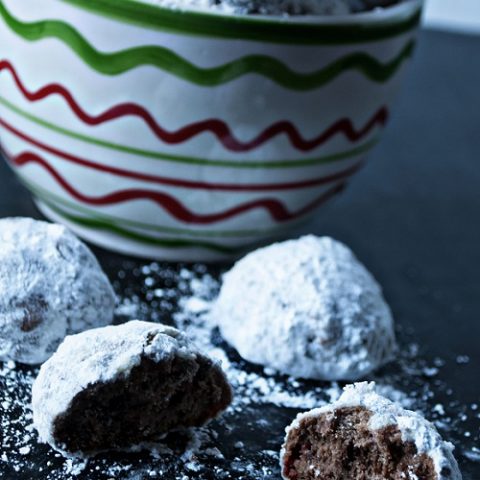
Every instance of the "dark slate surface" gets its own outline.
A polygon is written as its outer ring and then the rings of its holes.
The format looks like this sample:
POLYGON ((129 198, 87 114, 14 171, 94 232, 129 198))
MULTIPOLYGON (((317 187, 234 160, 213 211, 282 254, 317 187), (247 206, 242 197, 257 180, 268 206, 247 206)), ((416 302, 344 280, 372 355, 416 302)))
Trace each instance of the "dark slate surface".
MULTIPOLYGON (((369 164, 356 178, 344 194, 318 213, 308 231, 333 236, 347 243, 369 267, 383 285, 397 321, 421 346, 422 355, 427 361, 439 356, 446 361, 438 379, 452 389, 455 401, 468 406, 480 402, 480 98, 480 38, 428 31, 422 34, 415 61, 387 132, 372 156, 369 164), (460 364, 455 360, 460 355, 469 357, 469 363, 460 364)), ((4 164, 0 161, 0 217, 18 215, 40 217, 28 195, 4 164)), ((268 409, 251 410, 245 415, 270 416, 277 422, 269 432, 250 430, 240 424, 238 430, 245 444, 245 455, 253 455, 260 448, 277 448, 283 427, 293 412, 268 409)), ((479 416, 469 415, 461 428, 447 435, 457 446, 457 456, 466 480, 480 480, 480 464, 464 456, 462 452, 471 450, 479 436, 479 416)), ((26 471, 15 472, 4 463, 0 463, 0 478, 5 479, 31 480, 48 478, 47 447, 40 447, 32 453, 33 466, 26 471)), ((123 260, 118 256, 95 249, 101 261, 112 276, 123 260)), ((228 463, 231 446, 238 438, 228 435, 222 440, 228 463)), ((272 463, 272 473, 264 478, 280 478, 272 463)), ((90 473, 77 477, 94 479, 95 475, 90 473)), ((175 478, 173 473, 164 478, 175 478)), ((239 478, 233 474, 226 478, 239 478)))

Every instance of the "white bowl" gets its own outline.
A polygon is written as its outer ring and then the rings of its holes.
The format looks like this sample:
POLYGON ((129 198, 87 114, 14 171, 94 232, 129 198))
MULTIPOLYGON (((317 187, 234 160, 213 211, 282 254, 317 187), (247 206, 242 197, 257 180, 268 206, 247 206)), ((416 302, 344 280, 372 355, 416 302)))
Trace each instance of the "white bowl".
POLYGON ((67 224, 82 237, 110 249, 135 255, 176 260, 215 260, 237 255, 245 248, 283 236, 339 190, 360 166, 379 138, 414 47, 422 0, 407 0, 394 7, 340 17, 287 17, 235 16, 194 11, 171 10, 132 0, 4 0, 0 5, 0 136, 6 157, 22 181, 29 187, 45 216, 67 224))

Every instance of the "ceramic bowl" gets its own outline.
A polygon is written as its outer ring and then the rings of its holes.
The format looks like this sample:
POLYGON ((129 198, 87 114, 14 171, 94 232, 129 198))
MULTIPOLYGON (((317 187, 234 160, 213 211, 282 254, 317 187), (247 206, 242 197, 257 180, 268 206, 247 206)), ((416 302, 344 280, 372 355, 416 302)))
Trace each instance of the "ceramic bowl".
POLYGON ((48 218, 65 223, 83 238, 113 250, 139 256, 175 260, 211 261, 234 256, 252 246, 282 237, 343 188, 377 142, 390 114, 390 108, 414 49, 422 1, 408 0, 384 10, 339 17, 242 17, 208 12, 171 10, 133 0, 1 0, 0 5, 0 137, 6 158, 48 218))

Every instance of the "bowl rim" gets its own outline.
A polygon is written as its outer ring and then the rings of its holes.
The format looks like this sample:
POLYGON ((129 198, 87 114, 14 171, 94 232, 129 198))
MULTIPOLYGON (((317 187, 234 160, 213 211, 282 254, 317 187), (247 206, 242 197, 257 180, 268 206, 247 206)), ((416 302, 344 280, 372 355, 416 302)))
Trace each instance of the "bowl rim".
POLYGON ((279 43, 324 45, 364 43, 393 37, 415 29, 420 22, 424 0, 404 0, 400 3, 386 8, 346 15, 333 16, 319 15, 285 16, 261 15, 235 15, 228 13, 195 8, 185 9, 171 8, 143 0, 59 0, 70 5, 117 21, 139 25, 148 29, 159 30, 164 32, 197 36, 260 41, 279 43))

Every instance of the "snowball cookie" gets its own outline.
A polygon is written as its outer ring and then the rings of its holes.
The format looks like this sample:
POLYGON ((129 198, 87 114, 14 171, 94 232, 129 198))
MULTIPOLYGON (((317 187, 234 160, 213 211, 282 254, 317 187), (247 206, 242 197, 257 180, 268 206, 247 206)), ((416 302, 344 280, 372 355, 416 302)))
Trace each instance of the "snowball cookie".
POLYGON ((347 386, 339 400, 333 404, 298 415, 292 424, 286 429, 287 435, 281 453, 282 478, 286 480, 461 480, 461 474, 453 454, 453 445, 442 440, 434 425, 418 414, 404 409, 398 405, 375 393, 375 385, 371 383, 361 383, 347 386))
POLYGON ((392 316, 379 287, 372 276, 359 262, 346 246, 328 237, 311 236, 275 244, 251 253, 239 261, 226 275, 217 301, 211 312, 224 338, 247 360, 297 377, 330 380, 353 380, 361 377, 391 359, 395 346, 392 316))
POLYGON ((13 360, 29 364, 42 363, 53 353, 66 335, 108 324, 112 321, 115 303, 114 291, 91 251, 63 226, 25 218, 5 218, 0 221, 0 360, 13 360))
POLYGON ((231 14, 242 15, 255 14, 280 16, 291 15, 345 15, 359 12, 363 12, 378 7, 386 7, 398 3, 403 0, 142 0, 150 3, 155 2, 171 8, 192 8, 212 10, 231 14))
POLYGON ((34 424, 41 439, 66 456, 89 457, 99 452, 117 449, 124 450, 152 444, 168 431, 178 428, 200 426, 216 416, 230 404, 232 399, 231 389, 220 367, 201 353, 176 329, 159 324, 132 320, 126 324, 95 329, 66 338, 57 351, 42 367, 33 387, 32 398, 34 424), (76 371, 72 375, 72 364, 76 371))

